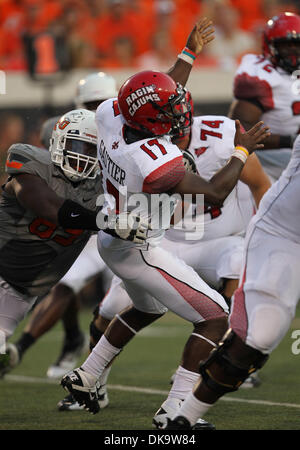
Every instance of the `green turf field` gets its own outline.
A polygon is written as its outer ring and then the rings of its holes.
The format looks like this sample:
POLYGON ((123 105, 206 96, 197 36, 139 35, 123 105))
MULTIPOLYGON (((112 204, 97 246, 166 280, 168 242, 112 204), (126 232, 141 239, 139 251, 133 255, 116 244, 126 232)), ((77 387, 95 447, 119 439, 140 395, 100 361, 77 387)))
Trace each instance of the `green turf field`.
MULTIPOLYGON (((3 380, 0 381, 0 430, 151 430, 152 416, 164 399, 169 388, 169 380, 178 363, 184 343, 191 329, 190 325, 169 312, 165 317, 138 335, 120 355, 114 364, 109 381, 109 391, 110 403, 108 408, 93 416, 84 411, 70 412, 58 412, 55 405, 66 394, 58 383, 48 382, 45 376, 47 368, 57 357, 60 347, 62 336, 61 326, 58 325, 27 352, 21 364, 3 380)), ((260 374, 263 383, 260 387, 253 389, 242 389, 223 398, 210 411, 205 418, 215 424, 218 430, 300 430, 300 394, 299 371, 300 355, 293 354, 291 348, 294 341, 291 337, 293 329, 300 329, 300 308, 296 318, 282 343, 273 353, 269 361, 260 374)), ((82 327, 87 331, 91 315, 89 311, 84 311, 81 316, 82 327)), ((14 341, 24 325, 22 323, 12 341, 14 341)))

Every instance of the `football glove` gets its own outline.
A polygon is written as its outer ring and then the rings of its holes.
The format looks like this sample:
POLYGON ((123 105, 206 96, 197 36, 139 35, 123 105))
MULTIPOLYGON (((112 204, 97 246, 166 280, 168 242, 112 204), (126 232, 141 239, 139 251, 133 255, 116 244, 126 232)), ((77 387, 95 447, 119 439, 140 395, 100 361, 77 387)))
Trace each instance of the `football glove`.
POLYGON ((126 212, 122 212, 121 214, 108 216, 107 223, 108 229, 105 229, 106 232, 116 237, 136 243, 140 244, 144 244, 147 237, 147 231, 152 229, 150 223, 150 219, 146 218, 141 218, 140 216, 133 213, 126 212))
POLYGON ((191 172, 196 174, 198 173, 197 170, 195 160, 193 156, 190 152, 186 150, 182 150, 184 167, 187 172, 191 172))

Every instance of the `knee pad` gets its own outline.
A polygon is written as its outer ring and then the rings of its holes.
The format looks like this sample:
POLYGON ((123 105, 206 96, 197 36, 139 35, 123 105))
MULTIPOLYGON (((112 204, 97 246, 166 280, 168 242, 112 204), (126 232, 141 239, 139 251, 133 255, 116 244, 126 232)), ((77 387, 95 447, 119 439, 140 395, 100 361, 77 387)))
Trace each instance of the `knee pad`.
POLYGON ((257 306, 251 315, 248 332, 247 341, 252 347, 262 352, 269 353, 277 346, 288 330, 291 322, 292 317, 288 310, 280 306, 264 304, 257 306))
POLYGON ((5 354, 6 350, 6 332, 0 328, 0 355, 5 354))
POLYGON ((230 392, 236 391, 251 373, 262 367, 268 357, 257 350, 251 349, 253 352, 253 362, 246 367, 239 366, 237 363, 233 362, 228 349, 233 345, 237 335, 229 328, 223 339, 211 353, 207 360, 200 364, 199 371, 202 377, 203 381, 207 386, 211 390, 220 396, 230 392))

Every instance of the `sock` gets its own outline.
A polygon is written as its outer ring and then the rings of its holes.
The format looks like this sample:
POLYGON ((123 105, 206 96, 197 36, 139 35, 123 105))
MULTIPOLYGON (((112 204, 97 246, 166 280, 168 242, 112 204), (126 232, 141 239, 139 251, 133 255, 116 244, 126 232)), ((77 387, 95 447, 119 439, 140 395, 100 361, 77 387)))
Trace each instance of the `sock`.
POLYGON ((213 405, 202 402, 196 398, 192 392, 190 392, 185 400, 182 405, 179 411, 178 410, 178 415, 183 416, 188 419, 188 420, 192 426, 196 423, 198 419, 202 417, 208 410, 208 409, 213 405))
POLYGON ((99 379, 99 382, 101 386, 105 385, 107 384, 107 380, 111 370, 111 366, 106 368, 105 368, 102 373, 102 374, 99 379))
POLYGON ((30 333, 24 332, 21 336, 20 338, 15 344, 19 352, 19 354, 20 358, 21 358, 28 348, 35 342, 36 338, 33 337, 30 333))
POLYGON ((102 375, 103 371, 110 362, 110 361, 122 350, 111 345, 104 335, 103 335, 86 360, 81 367, 82 369, 98 378, 102 375))
POLYGON ((181 366, 179 366, 176 372, 173 384, 168 396, 168 400, 172 398, 176 398, 179 399, 184 400, 187 396, 192 390, 195 384, 199 379, 200 376, 199 373, 192 372, 186 369, 181 366))

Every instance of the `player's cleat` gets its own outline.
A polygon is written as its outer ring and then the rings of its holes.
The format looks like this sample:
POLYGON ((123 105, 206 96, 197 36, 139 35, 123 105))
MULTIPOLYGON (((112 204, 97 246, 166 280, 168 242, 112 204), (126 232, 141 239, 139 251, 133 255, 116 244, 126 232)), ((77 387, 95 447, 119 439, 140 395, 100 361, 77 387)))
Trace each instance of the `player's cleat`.
POLYGON ((161 406, 155 414, 152 420, 152 425, 158 429, 165 429, 168 423, 168 418, 173 417, 176 413, 180 407, 182 402, 180 399, 177 399, 173 398, 175 399, 170 399, 163 402, 161 406))
POLYGON ((199 418, 193 427, 192 425, 192 430, 216 430, 216 429, 215 425, 211 423, 206 421, 206 420, 200 418, 200 420, 199 418))
POLYGON ((21 359, 19 353, 18 348, 12 343, 7 343, 6 346, 6 353, 0 355, 0 378, 2 378, 5 374, 9 372, 15 367, 18 365, 21 359))
POLYGON ((65 398, 58 402, 57 407, 59 411, 74 411, 83 410, 84 408, 84 406, 79 404, 75 399, 72 394, 70 394, 65 397, 65 398))
POLYGON ((78 359, 82 354, 88 350, 88 340, 86 336, 81 332, 76 339, 71 340, 65 340, 63 346, 61 353, 55 364, 50 366, 47 371, 47 377, 54 379, 60 378, 67 373, 76 367, 78 359))
POLYGON ((168 419, 168 422, 166 427, 164 428, 167 430, 190 430, 194 429, 192 428, 190 423, 185 417, 181 416, 177 416, 172 420, 168 419))
POLYGON ((249 376, 240 387, 240 389, 243 388, 245 389, 257 387, 261 385, 261 381, 257 373, 258 372, 255 372, 249 376))
MULTIPOLYGON (((57 407, 59 411, 74 411, 83 410, 85 406, 79 404, 75 399, 72 394, 69 394, 57 404, 57 407)), ((100 386, 98 389, 98 402, 100 409, 103 409, 108 406, 109 402, 106 386, 100 386)))
MULTIPOLYGON (((168 425, 169 420, 176 415, 176 413, 182 404, 182 400, 178 399, 169 399, 164 402, 159 409, 155 414, 152 421, 152 425, 158 429, 166 429, 168 425)), ((215 430, 215 426, 212 424, 202 419, 199 419, 193 427, 193 429, 198 430, 215 430)))
POLYGON ((109 402, 108 394, 107 393, 107 389, 106 385, 100 385, 100 386, 98 389, 98 402, 100 409, 103 409, 108 406, 109 402))
POLYGON ((99 413, 100 407, 98 401, 98 390, 100 386, 97 378, 80 368, 70 372, 63 377, 61 381, 61 384, 64 389, 73 395, 74 399, 77 401, 80 406, 83 405, 85 409, 94 414, 99 413))

